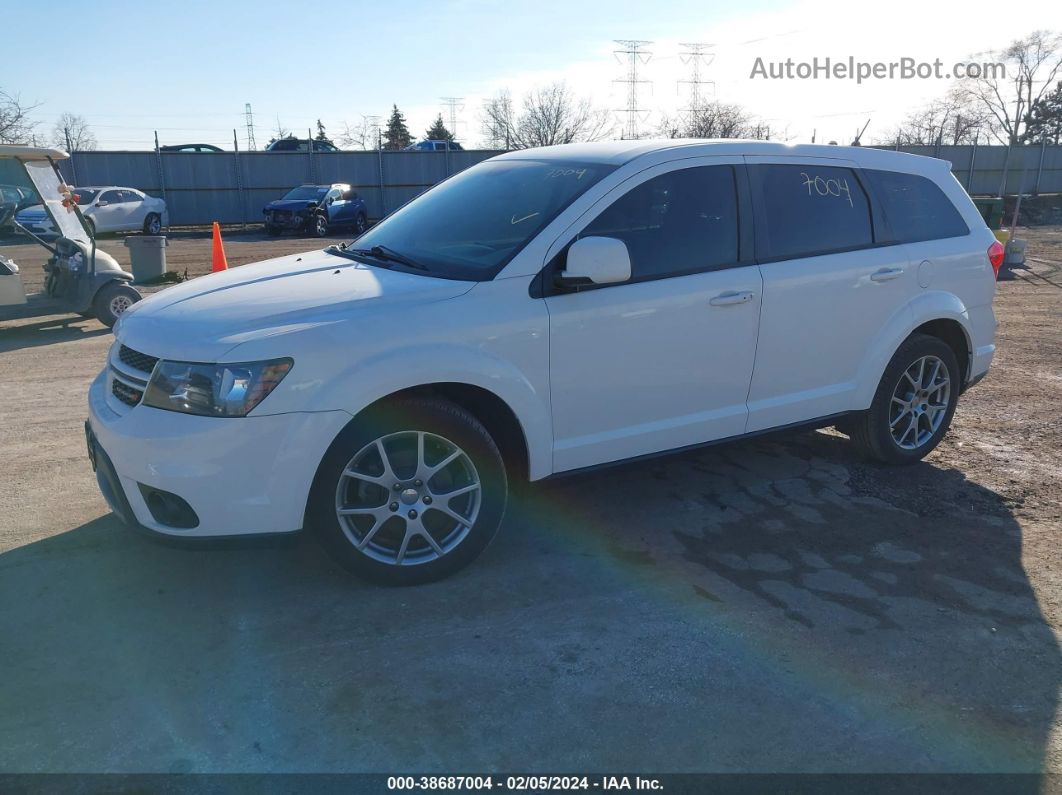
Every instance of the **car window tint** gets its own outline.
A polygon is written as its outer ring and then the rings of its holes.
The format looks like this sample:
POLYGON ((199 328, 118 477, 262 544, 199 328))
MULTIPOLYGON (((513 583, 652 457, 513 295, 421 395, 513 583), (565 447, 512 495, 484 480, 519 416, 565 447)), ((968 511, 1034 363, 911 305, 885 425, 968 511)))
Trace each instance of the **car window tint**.
POLYGON ((581 232, 580 237, 599 236, 618 238, 626 244, 631 258, 632 279, 651 279, 709 269, 735 263, 738 258, 738 218, 734 171, 731 166, 707 166, 676 170, 653 178, 633 188, 606 209, 581 232))
POLYGON ((808 256, 865 247, 874 243, 869 201, 852 169, 807 164, 801 165, 757 165, 750 170, 758 185, 765 217, 767 257, 775 259, 808 256))
POLYGON ((119 191, 112 191, 105 191, 100 197, 100 201, 104 201, 112 203, 117 203, 121 201, 120 195, 119 191))
POLYGON ((913 242, 961 236, 969 234, 969 228, 958 211, 937 184, 927 178, 917 175, 877 170, 864 171, 883 205, 895 239, 899 242, 913 242))

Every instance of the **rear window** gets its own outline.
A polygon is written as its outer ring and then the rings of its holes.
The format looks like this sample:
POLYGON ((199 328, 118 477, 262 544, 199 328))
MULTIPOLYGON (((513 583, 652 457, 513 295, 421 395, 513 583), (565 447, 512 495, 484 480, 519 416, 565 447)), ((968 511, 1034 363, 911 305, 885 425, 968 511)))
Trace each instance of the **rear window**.
POLYGON ((817 255, 866 247, 873 245, 873 231, 869 201, 852 169, 825 166, 780 164, 754 166, 750 170, 760 196, 765 217, 767 256, 772 259, 784 259, 817 255))
POLYGON ((917 175, 877 170, 864 170, 865 174, 879 197, 897 242, 905 243, 964 236, 969 233, 969 228, 956 208, 940 188, 930 179, 917 175))

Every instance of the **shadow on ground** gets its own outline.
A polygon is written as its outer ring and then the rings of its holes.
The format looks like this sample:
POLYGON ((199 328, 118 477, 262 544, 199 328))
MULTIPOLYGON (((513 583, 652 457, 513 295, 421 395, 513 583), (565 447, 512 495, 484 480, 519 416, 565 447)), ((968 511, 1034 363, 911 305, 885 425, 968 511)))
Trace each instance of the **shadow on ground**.
POLYGON ((0 770, 170 772, 257 771, 907 771, 1041 771, 1062 678, 1059 649, 1021 566, 1021 529, 996 495, 952 472, 924 464, 901 470, 870 468, 851 459, 840 437, 815 433, 688 454, 534 486, 512 503, 503 533, 480 561, 449 581, 408 590, 366 586, 335 568, 310 538, 265 549, 176 550, 124 530, 109 516, 0 556, 0 704, 0 770))

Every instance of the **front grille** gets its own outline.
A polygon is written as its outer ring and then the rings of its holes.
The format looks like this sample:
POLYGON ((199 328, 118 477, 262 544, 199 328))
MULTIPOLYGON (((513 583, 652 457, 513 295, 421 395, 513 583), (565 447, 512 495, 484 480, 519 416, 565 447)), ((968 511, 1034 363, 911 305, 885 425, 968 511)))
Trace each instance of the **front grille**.
POLYGON ((119 400, 127 405, 134 407, 138 405, 143 395, 143 392, 122 382, 117 379, 112 379, 112 394, 119 400))
POLYGON ((122 345, 119 351, 119 360, 123 363, 137 370, 150 374, 158 361, 158 357, 154 357, 144 354, 122 345))
POLYGON ((273 212, 273 219, 277 221, 285 221, 290 219, 292 215, 292 212, 288 210, 278 210, 273 212))

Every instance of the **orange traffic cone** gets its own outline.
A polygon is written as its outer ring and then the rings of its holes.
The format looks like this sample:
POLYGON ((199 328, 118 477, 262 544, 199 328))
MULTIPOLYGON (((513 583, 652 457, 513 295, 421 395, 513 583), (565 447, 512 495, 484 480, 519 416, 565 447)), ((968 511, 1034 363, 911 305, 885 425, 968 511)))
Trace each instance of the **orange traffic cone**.
POLYGON ((216 220, 213 224, 212 259, 212 272, 217 272, 227 270, 228 266, 226 257, 223 246, 219 224, 216 220))

